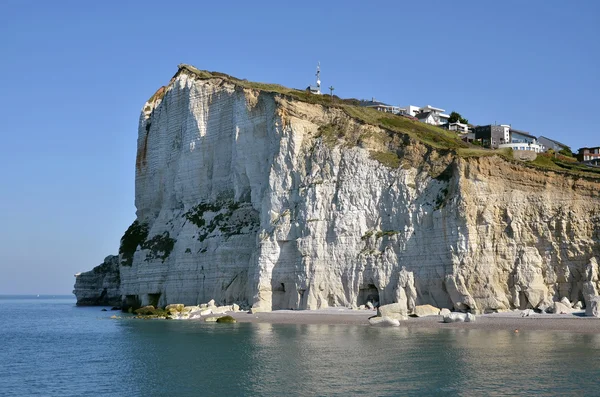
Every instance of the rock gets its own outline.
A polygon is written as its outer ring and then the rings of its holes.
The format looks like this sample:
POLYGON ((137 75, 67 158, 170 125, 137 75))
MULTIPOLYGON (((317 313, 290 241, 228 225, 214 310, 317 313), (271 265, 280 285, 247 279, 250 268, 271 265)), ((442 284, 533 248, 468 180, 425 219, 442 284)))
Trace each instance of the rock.
POLYGON ((373 303, 369 301, 370 302, 367 302, 366 306, 369 310, 373 310, 374 308, 374 307, 373 303))
POLYGON ((566 306, 570 308, 572 307, 572 303, 570 302, 568 298, 564 297, 560 300, 560 304, 561 303, 566 306))
POLYGON ((413 312, 415 308, 417 295, 415 285, 414 277, 414 273, 407 271, 405 266, 402 267, 398 275, 398 281, 396 289, 396 302, 400 303, 406 306, 408 313, 413 312))
POLYGON ((589 261, 585 268, 585 281, 589 281, 594 283, 599 281, 598 272, 598 265, 597 261, 595 257, 591 257, 589 261))
POLYGON ((401 322, 397 319, 392 318, 385 316, 383 317, 376 316, 369 318, 369 321, 370 325, 375 326, 399 326, 401 322))
POLYGON ((586 316, 596 317, 600 318, 600 296, 597 296, 590 298, 589 303, 586 307, 586 313, 585 311, 586 316))
POLYGON ((442 308, 440 311, 439 315, 444 316, 446 316, 450 314, 451 312, 450 310, 446 308, 442 308))
POLYGON ((418 317, 423 317, 428 316, 439 315, 440 313, 440 309, 435 307, 431 305, 417 305, 414 310, 414 315, 418 317))
POLYGON ((404 304, 400 303, 391 303, 393 304, 383 305, 378 307, 377 312, 377 317, 388 317, 392 319, 401 320, 407 320, 408 317, 407 308, 404 304))
POLYGON ((234 303, 232 306, 232 311, 234 312, 238 312, 240 311, 240 307, 239 305, 234 303))
POLYGON ((118 306, 113 306, 111 309, 111 311, 118 311, 122 310, 122 308, 118 306))
POLYGON ((358 310, 364 310, 366 309, 366 305, 360 305, 358 308, 358 310))
POLYGON ((208 302, 207 306, 208 304, 208 307, 213 307, 217 305, 215 305, 215 301, 216 300, 212 299, 208 302))
POLYGON ((156 309, 154 306, 150 305, 148 305, 135 310, 134 311, 135 314, 142 315, 152 315, 156 314, 156 309))
POLYGON ((114 319, 120 318, 115 315, 113 315, 109 318, 114 319))
POLYGON ((521 312, 521 317, 528 317, 536 313, 535 312, 535 311, 531 309, 526 309, 521 312))
POLYGON ((200 304, 199 307, 202 308, 208 308, 208 304, 204 303, 202 304, 200 304))
POLYGON ((211 314, 213 313, 212 309, 208 308, 210 309, 205 309, 200 311, 200 315, 202 316, 206 316, 211 314))
POLYGON ((214 314, 221 314, 232 311, 232 306, 218 306, 220 307, 216 307, 212 308, 213 315, 214 314))
POLYGON ((108 309, 104 308, 100 311, 108 311, 106 310, 108 309))
MULTIPOLYGON (((417 304, 417 296, 430 297, 437 306, 475 313, 512 308, 537 308, 558 290, 572 301, 579 299, 581 280, 588 258, 581 259, 581 253, 597 253, 599 227, 588 214, 600 213, 599 182, 591 178, 582 178, 566 171, 560 175, 507 161, 500 156, 461 157, 445 149, 439 150, 419 141, 396 131, 391 142, 388 129, 349 116, 344 109, 299 101, 293 97, 241 86, 239 82, 224 77, 200 79, 194 70, 184 64, 170 82, 143 105, 139 118, 135 179, 136 224, 123 236, 121 263, 109 284, 101 276, 88 283, 76 282, 76 296, 85 288, 95 302, 111 284, 104 296, 124 297, 135 307, 148 303, 193 305, 209 296, 218 302, 247 302, 266 311, 278 309, 307 309, 365 303, 370 294, 383 305, 391 302, 404 303, 409 314, 417 304), (397 149, 401 159, 382 160, 381 153, 397 149), (111 292, 121 279, 119 295, 111 292), (401 267, 410 263, 410 273, 401 267)), ((594 267, 592 263, 588 278, 594 283, 594 267)))
POLYGON ((218 323, 236 323, 237 321, 232 316, 226 315, 227 316, 218 317, 216 321, 218 323))
POLYGON ((458 313, 451 313, 443 317, 443 321, 444 323, 465 322, 469 322, 474 321, 474 316, 469 313, 460 313, 456 312, 458 313))
POLYGON ((207 317, 203 320, 206 322, 216 322, 218 317, 207 317))
POLYGON ((585 281, 582 285, 582 293, 584 298, 585 306, 589 308, 591 300, 595 297, 598 296, 598 291, 596 287, 596 282, 592 281, 585 281))
POLYGON ((576 310, 581 310, 583 307, 583 303, 581 301, 577 301, 573 307, 576 310))
POLYGON ((176 304, 170 304, 165 307, 165 310, 169 312, 182 312, 184 308, 184 305, 180 303, 176 304))
POLYGON ((76 305, 81 306, 120 306, 121 300, 119 262, 118 256, 109 255, 105 258, 102 264, 95 267, 90 271, 75 274, 76 279, 73 292, 77 300, 76 305))
POLYGON ((249 308, 251 309, 249 310, 251 314, 253 314, 262 312, 266 311, 262 308, 260 307, 251 307, 253 308, 249 308))
POLYGON ((557 314, 568 314, 572 313, 572 310, 570 305, 571 304, 567 305, 561 302, 554 302, 554 307, 553 305, 552 313, 557 314))

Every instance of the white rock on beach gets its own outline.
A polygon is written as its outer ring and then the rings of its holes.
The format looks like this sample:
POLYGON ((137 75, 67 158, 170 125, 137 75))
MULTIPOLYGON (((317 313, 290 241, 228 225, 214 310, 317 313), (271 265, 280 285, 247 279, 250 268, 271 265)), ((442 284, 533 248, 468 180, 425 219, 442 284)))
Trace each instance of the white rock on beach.
POLYGON ((439 315, 444 316, 446 316, 452 313, 451 312, 450 310, 446 308, 442 308, 440 311, 439 315))
POLYGON ((392 318, 385 316, 381 317, 378 316, 372 317, 368 320, 371 326, 399 326, 401 322, 397 319, 392 318))
POLYGON ((586 308, 586 316, 596 317, 600 317, 600 296, 596 296, 589 298, 589 302, 586 308))
POLYGON ((554 303, 552 311, 554 314, 568 314, 572 313, 572 309, 569 302, 569 306, 561 302, 554 302, 554 303))
POLYGON ((476 316, 470 313, 450 313, 450 314, 443 317, 443 321, 444 323, 465 322, 475 322, 476 320, 476 316))
POLYGON ((521 317, 528 317, 534 314, 535 312, 534 310, 530 309, 526 309, 521 312, 521 317))
POLYGON ((405 304, 401 303, 394 303, 386 305, 379 306, 377 310, 377 317, 387 317, 398 320, 407 320, 408 318, 407 308, 405 304))
POLYGON ((414 310, 414 315, 418 317, 432 316, 441 314, 440 313, 440 309, 431 305, 417 305, 414 310))

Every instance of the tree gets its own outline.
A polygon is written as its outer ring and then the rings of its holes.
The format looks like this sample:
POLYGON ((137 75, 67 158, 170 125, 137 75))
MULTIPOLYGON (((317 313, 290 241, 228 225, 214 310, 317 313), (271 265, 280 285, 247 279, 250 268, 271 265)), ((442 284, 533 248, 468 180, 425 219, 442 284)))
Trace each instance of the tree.
POLYGON ((459 122, 464 124, 468 124, 468 119, 464 118, 458 113, 454 111, 452 111, 449 118, 449 122, 452 123, 459 122))
POLYGON ((574 157, 574 155, 571 150, 570 147, 564 147, 563 149, 559 150, 559 154, 569 157, 574 157))

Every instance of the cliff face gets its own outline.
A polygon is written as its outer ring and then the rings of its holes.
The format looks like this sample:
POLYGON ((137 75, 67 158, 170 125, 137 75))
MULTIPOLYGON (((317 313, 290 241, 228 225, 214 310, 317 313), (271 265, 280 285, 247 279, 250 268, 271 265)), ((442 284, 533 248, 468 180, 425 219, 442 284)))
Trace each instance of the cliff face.
POLYGON ((97 266, 91 271, 75 274, 76 280, 73 293, 77 296, 77 305, 82 306, 120 306, 122 299, 120 288, 120 283, 119 260, 118 256, 107 256, 103 263, 97 266))
POLYGON ((461 158, 448 151, 432 149, 411 138, 357 121, 340 109, 301 102, 279 94, 244 88, 224 78, 204 79, 182 70, 145 105, 140 119, 136 165, 136 195, 137 219, 122 240, 120 255, 120 290, 127 305, 180 303, 197 304, 214 298, 218 303, 244 302, 264 310, 359 305, 370 299, 384 304, 397 301, 402 287, 398 276, 402 268, 414 273, 417 303, 477 312, 532 307, 564 297, 580 301, 585 264, 599 253, 600 182, 532 168, 495 157, 461 158))

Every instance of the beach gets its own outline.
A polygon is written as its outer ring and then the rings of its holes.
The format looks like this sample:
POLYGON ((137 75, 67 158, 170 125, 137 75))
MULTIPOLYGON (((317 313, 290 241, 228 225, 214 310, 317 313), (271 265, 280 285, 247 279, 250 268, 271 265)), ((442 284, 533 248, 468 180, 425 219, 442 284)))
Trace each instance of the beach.
MULTIPOLYGON (((400 327, 411 328, 467 329, 525 331, 560 331, 580 333, 600 333, 600 319, 593 317, 585 317, 583 312, 576 312, 572 314, 532 314, 526 317, 521 317, 521 311, 477 315, 475 322, 442 323, 442 316, 410 317, 404 321, 400 321, 400 327)), ((261 312, 252 314, 248 312, 226 313, 234 317, 238 322, 251 323, 296 324, 362 325, 369 326, 368 318, 376 315, 376 310, 354 310, 342 308, 330 308, 314 310, 280 310, 269 312, 261 312)))

